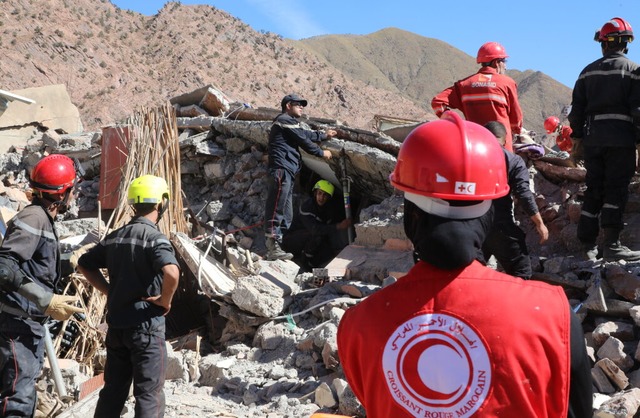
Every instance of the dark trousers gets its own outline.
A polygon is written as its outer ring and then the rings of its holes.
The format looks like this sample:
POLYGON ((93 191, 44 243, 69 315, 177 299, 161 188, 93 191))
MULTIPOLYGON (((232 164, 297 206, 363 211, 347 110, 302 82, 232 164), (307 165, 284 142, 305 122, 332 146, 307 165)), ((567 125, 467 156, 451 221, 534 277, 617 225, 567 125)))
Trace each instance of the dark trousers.
POLYGON ((486 261, 493 255, 507 274, 525 279, 529 279, 532 274, 532 269, 527 247, 526 242, 526 234, 515 224, 495 225, 489 233, 482 247, 484 257, 486 261))
POLYGON ((120 329, 109 328, 106 339, 107 355, 104 377, 105 385, 100 393, 94 417, 99 418, 116 418, 120 416, 128 395, 132 381, 134 386, 135 408, 135 418, 163 417, 165 408, 165 398, 163 389, 165 378, 167 355, 165 340, 165 329, 164 318, 155 318, 134 328, 120 329))
POLYGON ((293 190, 294 176, 286 170, 282 169, 270 169, 267 179, 267 183, 268 193, 265 205, 265 210, 264 227, 266 236, 271 237, 280 243, 283 234, 291 225, 293 217, 293 190))
POLYGON ((36 393, 35 382, 42 369, 44 360, 44 330, 40 329, 39 332, 34 332, 34 328, 42 328, 40 324, 18 318, 6 313, 0 313, 0 376, 1 382, 0 405, 0 417, 32 417, 35 411, 36 399, 36 393))
POLYGON ((335 233, 323 235, 315 235, 305 229, 299 229, 286 234, 283 239, 282 246, 283 249, 297 256, 302 255, 310 267, 323 267, 337 255, 347 244, 347 240, 340 239, 340 231, 336 230, 335 233))
POLYGON ((578 225, 578 237, 581 242, 592 244, 596 241, 599 231, 599 227, 622 230, 623 226, 623 215, 629 193, 628 189, 631 179, 635 172, 636 161, 633 148, 615 147, 590 147, 584 147, 586 175, 586 188, 582 212, 578 225))

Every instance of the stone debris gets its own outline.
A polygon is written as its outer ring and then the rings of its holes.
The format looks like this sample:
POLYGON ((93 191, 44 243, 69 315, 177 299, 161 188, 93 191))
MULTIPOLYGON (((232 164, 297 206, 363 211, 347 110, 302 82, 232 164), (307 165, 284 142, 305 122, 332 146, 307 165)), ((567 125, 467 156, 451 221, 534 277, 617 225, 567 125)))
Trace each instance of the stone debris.
MULTIPOLYGON (((266 148, 268 131, 276 109, 253 109, 243 104, 231 103, 211 85, 171 100, 179 120, 182 188, 191 235, 177 234, 171 238, 184 265, 187 286, 168 317, 170 351, 165 390, 168 416, 273 417, 310 417, 313 413, 322 412, 361 417, 365 414, 343 377, 336 345, 337 326, 346 309, 405 274, 414 263, 411 245, 404 235, 402 197, 394 192, 388 181, 400 143, 382 133, 352 129, 336 121, 309 118, 303 121, 316 128, 331 126, 341 134, 323 144, 336 157, 327 162, 305 154, 297 203, 304 195, 309 177, 330 175, 339 189, 342 185, 338 159, 344 149, 356 216, 355 241, 324 268, 304 273, 291 261, 267 261, 262 258, 265 251, 261 225, 266 194, 266 148)), ((582 260, 575 235, 583 188, 584 168, 552 164, 551 160, 530 162, 531 185, 551 239, 541 246, 528 217, 516 208, 516 216, 527 233, 536 279, 564 287, 570 303, 583 322, 595 391, 594 417, 633 417, 640 409, 640 349, 637 336, 640 325, 640 263, 607 263, 582 260)), ((64 134, 50 129, 35 134, 26 145, 0 155, 0 234, 9 218, 28 203, 26 172, 46 153, 58 152, 76 157, 87 171, 74 208, 58 226, 67 272, 73 272, 74 252, 98 239, 98 231, 105 230, 104 220, 96 218, 100 167, 101 133, 64 134)), ((91 416, 104 363, 104 352, 98 350, 87 360, 64 359, 64 352, 59 352, 69 399, 58 399, 47 367, 39 384, 43 401, 42 412, 63 417, 91 416)), ((632 248, 640 248, 640 216, 635 214, 640 206, 638 178, 633 180, 622 240, 632 248)), ((132 399, 121 416, 133 417, 132 399)))

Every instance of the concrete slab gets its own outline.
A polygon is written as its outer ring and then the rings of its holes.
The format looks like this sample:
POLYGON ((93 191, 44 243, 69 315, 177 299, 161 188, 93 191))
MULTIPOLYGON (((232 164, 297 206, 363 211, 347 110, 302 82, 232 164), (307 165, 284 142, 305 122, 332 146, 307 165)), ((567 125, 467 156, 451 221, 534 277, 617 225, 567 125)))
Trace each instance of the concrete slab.
POLYGON ((349 245, 342 250, 326 267, 328 277, 344 277, 348 279, 380 284, 385 277, 392 276, 398 278, 404 276, 414 265, 412 250, 403 249, 402 250, 366 247, 354 245, 349 245))
POLYGON ((34 100, 36 103, 30 104, 15 100, 9 103, 7 109, 0 116, 0 152, 4 153, 12 146, 19 148, 24 147, 33 134, 35 125, 40 125, 53 130, 62 130, 68 133, 82 132, 83 128, 78 109, 72 102, 64 84, 59 84, 12 91, 10 92, 34 100))

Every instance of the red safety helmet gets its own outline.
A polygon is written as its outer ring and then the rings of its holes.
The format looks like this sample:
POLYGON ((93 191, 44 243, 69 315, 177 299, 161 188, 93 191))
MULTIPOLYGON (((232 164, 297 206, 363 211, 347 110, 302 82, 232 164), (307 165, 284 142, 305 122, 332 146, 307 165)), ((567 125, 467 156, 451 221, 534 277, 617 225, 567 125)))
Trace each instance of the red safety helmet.
POLYGON ((628 22, 623 19, 618 17, 614 17, 603 25, 601 29, 595 33, 594 40, 601 42, 609 42, 613 41, 624 42, 632 42, 634 38, 632 27, 628 22))
POLYGON ((504 47, 500 44, 496 42, 487 42, 480 47, 477 54, 477 63, 487 63, 492 61, 496 59, 500 59, 507 58, 508 56, 504 47))
POLYGON ((62 195, 69 189, 73 187, 76 181, 77 175, 75 164, 73 160, 65 155, 57 154, 53 154, 43 158, 36 164, 31 173, 30 178, 30 185, 34 191, 56 195, 62 195))
POLYGON ((509 191, 504 153, 495 136, 485 128, 478 124, 464 120, 454 111, 446 111, 441 119, 423 124, 413 130, 404 141, 400 149, 394 171, 390 176, 390 182, 396 188, 405 192, 405 197, 426 212, 447 218, 467 219, 481 216, 489 209, 492 200, 506 195, 509 191), (482 201, 477 204, 450 205, 447 201, 482 201))
POLYGON ((560 119, 558 117, 554 116, 549 116, 544 122, 544 127, 547 133, 548 134, 552 134, 550 133, 556 132, 560 123, 560 119))

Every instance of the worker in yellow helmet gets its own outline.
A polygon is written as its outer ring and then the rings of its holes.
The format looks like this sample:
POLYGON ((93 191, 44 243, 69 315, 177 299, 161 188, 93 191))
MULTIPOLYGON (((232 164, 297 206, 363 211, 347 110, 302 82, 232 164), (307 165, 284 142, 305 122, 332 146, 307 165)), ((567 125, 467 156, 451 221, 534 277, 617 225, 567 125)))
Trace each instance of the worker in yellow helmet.
POLYGON ((107 355, 105 369, 105 385, 100 394, 96 409, 96 416, 119 416, 124 406, 132 380, 134 385, 133 391, 136 401, 135 416, 162 416, 165 406, 163 389, 166 371, 165 316, 170 310, 173 295, 178 285, 180 273, 172 245, 163 233, 159 231, 157 224, 169 203, 169 189, 164 179, 149 174, 134 179, 128 190, 128 201, 134 208, 135 216, 128 224, 114 231, 79 259, 78 269, 94 287, 107 296, 107 323, 109 327, 106 338, 107 355), (108 282, 101 272, 104 267, 108 270, 108 282))
POLYGON ((301 204, 298 212, 294 218, 291 229, 283 236, 283 248, 299 258, 304 267, 322 267, 338 254, 347 244, 347 230, 352 224, 351 219, 345 219, 345 212, 340 200, 334 198, 335 186, 325 179, 317 181, 312 189, 312 197, 301 204))

